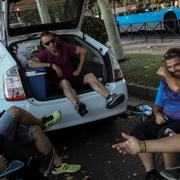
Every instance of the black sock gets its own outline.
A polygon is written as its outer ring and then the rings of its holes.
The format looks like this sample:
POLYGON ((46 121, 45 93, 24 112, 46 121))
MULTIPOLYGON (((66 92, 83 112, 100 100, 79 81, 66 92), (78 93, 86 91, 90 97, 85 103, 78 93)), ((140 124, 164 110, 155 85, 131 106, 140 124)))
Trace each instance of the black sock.
POLYGON ((147 174, 158 174, 157 170, 155 169, 153 169, 149 171, 148 170, 147 174))

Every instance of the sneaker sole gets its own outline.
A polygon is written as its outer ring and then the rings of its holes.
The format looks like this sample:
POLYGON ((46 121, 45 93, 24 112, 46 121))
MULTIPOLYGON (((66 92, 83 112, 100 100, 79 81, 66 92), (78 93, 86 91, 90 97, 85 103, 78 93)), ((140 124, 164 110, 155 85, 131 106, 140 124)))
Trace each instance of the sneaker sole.
POLYGON ((46 177, 49 175, 49 174, 54 161, 55 155, 55 149, 53 147, 53 154, 50 162, 48 167, 46 171, 45 170, 43 174, 45 178, 46 177))
POLYGON ((72 171, 60 172, 56 171, 52 171, 50 172, 54 175, 66 174, 70 174, 78 172, 81 170, 81 166, 78 170, 72 171))
POLYGON ((124 101, 125 97, 126 96, 122 95, 118 97, 112 104, 108 105, 106 105, 106 108, 111 109, 118 105, 124 101))
MULTIPOLYGON (((168 180, 179 180, 180 178, 180 177, 177 178, 173 177, 173 173, 171 176, 170 172, 171 173, 170 171, 169 173, 164 170, 163 169, 160 173, 161 176, 168 180)), ((173 168, 175 169, 179 169, 179 173, 180 172, 180 168, 173 168)), ((173 169, 172 168, 172 170, 173 170, 173 169)))

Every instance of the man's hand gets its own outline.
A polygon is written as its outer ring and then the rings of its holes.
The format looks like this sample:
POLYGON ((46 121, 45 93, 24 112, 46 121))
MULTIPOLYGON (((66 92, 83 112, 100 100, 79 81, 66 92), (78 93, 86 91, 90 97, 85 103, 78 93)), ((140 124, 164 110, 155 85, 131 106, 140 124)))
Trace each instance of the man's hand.
POLYGON ((56 64, 52 64, 52 69, 54 69, 55 70, 58 77, 62 77, 63 75, 61 70, 56 64))
POLYGON ((0 155, 0 172, 4 171, 7 167, 7 161, 4 156, 0 155))
POLYGON ((166 123, 168 119, 165 115, 159 112, 158 111, 155 115, 155 122, 160 125, 166 123))
POLYGON ((157 74, 163 77, 168 73, 169 73, 169 72, 166 67, 160 67, 156 73, 157 74))
POLYGON ((125 154, 127 153, 132 154, 136 154, 140 152, 141 150, 140 140, 139 140, 133 136, 128 135, 124 133, 122 133, 122 135, 126 140, 125 142, 119 143, 112 145, 112 148, 116 149, 119 153, 125 154))
POLYGON ((75 70, 73 73, 74 76, 76 76, 80 75, 81 71, 82 70, 75 70))

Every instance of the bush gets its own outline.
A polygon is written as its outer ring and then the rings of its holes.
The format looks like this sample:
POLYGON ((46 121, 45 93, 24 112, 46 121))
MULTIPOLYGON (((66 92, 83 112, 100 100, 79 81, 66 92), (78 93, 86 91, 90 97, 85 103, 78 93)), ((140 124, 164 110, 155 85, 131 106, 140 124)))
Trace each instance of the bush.
POLYGON ((104 44, 107 42, 108 38, 106 31, 106 30, 103 20, 100 19, 95 17, 89 16, 85 16, 83 22, 81 31, 87 34, 95 39, 100 42, 104 44))

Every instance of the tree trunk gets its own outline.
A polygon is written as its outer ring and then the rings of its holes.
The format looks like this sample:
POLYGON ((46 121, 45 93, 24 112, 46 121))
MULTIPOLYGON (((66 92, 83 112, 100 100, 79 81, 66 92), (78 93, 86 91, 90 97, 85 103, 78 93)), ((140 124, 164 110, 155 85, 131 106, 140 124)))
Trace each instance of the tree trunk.
POLYGON ((48 10, 47 5, 44 0, 36 0, 36 2, 38 9, 41 20, 41 21, 43 24, 48 23, 52 22, 51 21, 48 10))
POLYGON ((128 9, 127 7, 128 5, 127 4, 127 0, 123 0, 124 10, 124 14, 126 17, 128 9))
POLYGON ((124 57, 124 53, 121 42, 119 33, 117 27, 116 22, 115 24, 115 19, 112 13, 111 6, 109 2, 109 0, 97 0, 99 5, 100 10, 102 14, 107 32, 110 43, 110 44, 115 55, 118 60, 123 59, 124 57))

